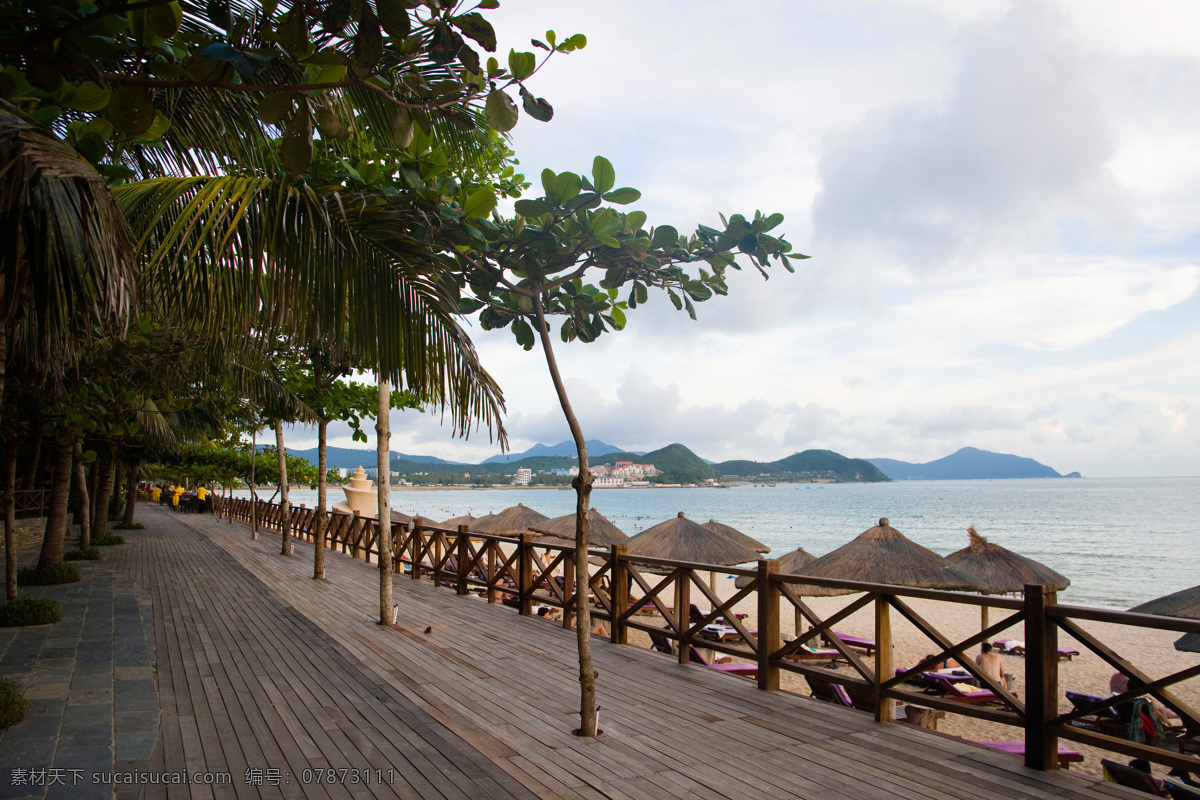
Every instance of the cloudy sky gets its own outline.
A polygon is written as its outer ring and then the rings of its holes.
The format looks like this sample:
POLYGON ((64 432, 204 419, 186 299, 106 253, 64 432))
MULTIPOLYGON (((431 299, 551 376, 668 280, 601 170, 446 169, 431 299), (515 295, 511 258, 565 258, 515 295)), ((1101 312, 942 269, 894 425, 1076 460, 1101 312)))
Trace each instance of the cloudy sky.
MULTIPOLYGON (((681 441, 706 458, 773 460, 807 448, 828 448, 849 456, 928 461, 967 445, 1034 458, 1059 470, 1098 476, 1200 475, 1200 38, 1200 8, 1192 0, 967 2, 960 0, 582 2, 510 0, 493 14, 504 54, 547 30, 588 35, 586 50, 554 59, 530 83, 556 110, 549 125, 522 117, 513 138, 525 174, 535 179, 542 168, 587 172, 596 153, 613 161, 619 184, 639 187, 650 222, 689 230, 724 213, 782 212, 787 239, 811 257, 792 275, 735 274, 729 295, 701 305, 696 323, 661 300, 632 312, 626 331, 558 351, 568 387, 588 437, 643 451, 681 441)), ((480 354, 506 392, 513 449, 569 438, 539 351, 521 351, 508 332, 487 334, 473 328, 480 354)), ((485 431, 454 441, 434 413, 393 416, 393 449, 471 462, 494 453, 485 431)), ((311 432, 295 432, 298 446, 312 441, 311 432)))

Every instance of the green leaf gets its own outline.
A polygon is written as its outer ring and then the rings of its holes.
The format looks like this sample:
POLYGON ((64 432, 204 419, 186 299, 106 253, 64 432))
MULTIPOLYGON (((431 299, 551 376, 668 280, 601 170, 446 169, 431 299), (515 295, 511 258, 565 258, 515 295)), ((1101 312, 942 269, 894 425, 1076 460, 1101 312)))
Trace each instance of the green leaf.
POLYGON ((316 124, 323 140, 343 140, 349 138, 349 133, 333 111, 325 106, 316 111, 316 124))
POLYGON ((640 282, 634 284, 634 293, 636 301, 640 304, 646 303, 648 299, 648 291, 646 286, 640 282))
POLYGON ((397 147, 404 149, 410 145, 415 135, 415 131, 411 114, 408 108, 401 106, 397 110, 392 122, 391 132, 397 147))
POLYGON ((497 197, 490 187, 481 187, 469 195, 463 209, 464 216, 471 217, 487 216, 497 204, 497 197))
POLYGON ((515 318, 512 323, 512 327, 517 343, 527 351, 532 349, 535 343, 535 338, 533 330, 525 320, 520 318, 515 318))
POLYGON ((571 52, 578 49, 582 49, 586 46, 587 40, 585 35, 581 34, 575 34, 570 37, 561 44, 557 46, 557 50, 561 52, 571 52))
POLYGON ((313 152, 312 134, 313 128, 307 102, 301 102, 297 112, 285 128, 281 146, 281 162, 290 174, 299 175, 307 172, 311 164, 313 152))
POLYGON ((533 200, 527 199, 515 201, 514 208, 517 214, 525 217, 534 218, 539 217, 551 210, 554 206, 545 200, 539 199, 533 200))
POLYGON ((614 329, 621 330, 626 326, 626 317, 624 313, 620 308, 614 306, 610 309, 609 313, 614 329))
POLYGON ((451 22, 457 26, 465 35, 475 40, 488 52, 495 52, 497 44, 496 35, 492 25, 481 15, 477 13, 468 13, 451 18, 451 22))
POLYGON ((694 306, 689 298, 685 297, 684 302, 686 309, 691 319, 694 321, 698 318, 697 317, 694 306))
POLYGON ((556 33, 552 30, 546 31, 545 39, 552 47, 556 45, 557 39, 556 33))
POLYGON ((408 7, 405 0, 376 0, 376 7, 380 23, 387 34, 399 40, 405 38, 411 32, 411 23, 408 13, 408 7))
POLYGON ((61 87, 60 96, 58 102, 66 108, 83 111, 98 111, 107 106, 112 93, 107 89, 92 81, 86 81, 76 86, 67 83, 61 87))
POLYGON ((470 314, 484 307, 484 303, 474 298, 468 297, 464 297, 459 300, 458 306, 460 313, 465 315, 470 314))
MULTIPOLYGON (((592 172, 594 188, 596 192, 603 194, 610 191, 615 184, 615 171, 612 165, 607 159, 602 156, 597 155, 594 159, 592 172)), ((606 198, 613 202, 621 202, 612 200, 606 196, 606 198)))
POLYGON ((629 233, 637 233, 645 224, 647 217, 646 212, 634 211, 626 215, 626 228, 629 233))
POLYGON ((179 30, 182 19, 182 9, 177 1, 162 5, 152 7, 146 10, 148 24, 152 31, 164 40, 171 39, 179 30))
POLYGON ((518 110, 512 99, 503 90, 495 89, 489 93, 485 106, 485 113, 488 124, 498 132, 506 132, 512 129, 518 121, 518 110))
POLYGON ((536 67, 536 58, 533 53, 527 52, 518 52, 511 49, 508 59, 509 70, 515 79, 519 81, 523 80, 531 75, 536 67))
POLYGON ((784 221, 784 215, 780 213, 774 213, 765 219, 765 226, 764 231, 769 231, 776 227, 784 221))
POLYGON ((153 93, 150 89, 124 85, 117 88, 112 94, 107 107, 107 115, 116 130, 127 135, 135 137, 145 132, 155 121, 155 110, 153 102, 153 93))
POLYGON ((302 5, 296 4, 279 25, 276 32, 276 37, 280 46, 294 57, 300 57, 306 54, 309 49, 308 37, 309 29, 302 5))
POLYGON ((652 237, 652 247, 660 249, 673 248, 677 245, 679 237, 678 231, 673 226, 667 225, 655 227, 652 237))
POLYGON ((293 103, 293 96, 286 92, 277 92, 264 95, 258 104, 258 116, 263 123, 269 125, 278 125, 292 113, 293 103))
POLYGON ((358 31, 353 40, 353 47, 350 63, 350 67, 354 74, 360 76, 365 76, 371 73, 379 62, 383 53, 383 39, 378 20, 368 5, 364 3, 362 15, 358 27, 358 31))
POLYGON ((544 194, 548 198, 552 196, 554 189, 557 176, 555 172, 548 168, 544 168, 540 176, 544 194))
POLYGON ((630 187, 625 187, 602 194, 604 199, 610 202, 623 205, 635 202, 641 197, 640 191, 630 187))
POLYGON ((563 204, 580 194, 581 186, 581 182, 580 178, 577 174, 569 172, 565 172, 557 175, 554 185, 554 190, 549 197, 555 204, 563 204))
POLYGON ((711 298, 712 293, 708 286, 699 281, 689 280, 684 283, 683 287, 685 292, 692 298, 698 301, 703 301, 711 298))
POLYGON ((523 107, 528 114, 535 119, 545 122, 550 121, 553 116, 553 107, 543 98, 535 98, 523 85, 519 88, 523 107))
POLYGON ((677 310, 681 310, 683 306, 680 298, 673 289, 668 289, 668 293, 671 301, 677 310))
POLYGON ((155 110, 154 120, 148 129, 136 137, 138 140, 147 141, 155 140, 160 138, 166 133, 169 128, 169 119, 160 111, 155 110))
POLYGON ((753 253, 757 251, 758 247, 758 242, 756 234, 748 234, 740 238, 738 245, 738 249, 744 253, 753 253))

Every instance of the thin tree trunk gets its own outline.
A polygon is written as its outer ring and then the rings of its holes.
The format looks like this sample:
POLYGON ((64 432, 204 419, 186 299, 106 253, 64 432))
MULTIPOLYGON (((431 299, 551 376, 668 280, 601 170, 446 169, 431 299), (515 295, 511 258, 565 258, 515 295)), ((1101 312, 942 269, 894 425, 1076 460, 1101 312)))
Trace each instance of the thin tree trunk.
POLYGON ((40 432, 34 435, 26 463, 27 467, 22 480, 21 490, 29 490, 34 489, 38 481, 39 468, 41 461, 43 438, 40 432))
POLYGON ((79 535, 79 549, 87 551, 91 546, 90 494, 87 479, 87 473, 83 461, 82 443, 75 443, 74 448, 74 475, 80 500, 79 512, 77 516, 80 530, 79 535))
POLYGON ((102 471, 102 461, 98 458, 93 460, 87 471, 88 489, 88 504, 84 512, 88 516, 89 534, 93 534, 95 530, 94 523, 96 516, 96 503, 99 492, 100 478, 102 471))
POLYGON ((104 463, 101 475, 100 483, 95 500, 95 509, 92 521, 92 532, 95 537, 100 538, 107 535, 107 527, 110 503, 117 470, 117 463, 116 454, 112 453, 104 463))
POLYGON ((377 441, 377 459, 378 533, 380 596, 380 624, 388 625, 394 623, 392 581, 393 570, 390 501, 390 383, 382 377, 379 382, 379 406, 376 425, 377 441))
POLYGON ((275 424, 277 451, 279 466, 279 485, 281 514, 280 518, 282 535, 281 550, 281 555, 291 555, 293 550, 290 535, 290 506, 288 496, 288 480, 286 466, 286 452, 284 444, 283 420, 277 420, 275 424))
POLYGON ((15 480, 17 453, 17 442, 10 441, 6 449, 2 478, 4 494, 5 553, 6 557, 6 592, 7 600, 12 601, 18 599, 17 570, 17 558, 15 536, 16 521, 15 514, 15 480))
POLYGON ((139 479, 139 468, 137 465, 129 466, 126 490, 126 500, 122 525, 125 528, 132 528, 134 524, 134 518, 137 495, 137 487, 139 479))
MULTIPOLYGON (((598 675, 592 664, 590 607, 588 602, 589 574, 588 552, 589 534, 588 512, 593 479, 589 469, 585 438, 563 384, 546 325, 540 293, 533 297, 539 336, 557 395, 577 448, 579 472, 572 483, 577 495, 576 511, 575 592, 576 629, 579 668, 580 694, 580 736, 593 737, 597 735, 597 712, 595 682, 598 675)), ((614 616, 619 610, 613 609, 614 616)))
MULTIPOLYGON (((6 378, 8 351, 7 319, 0 319, 0 409, 3 408, 4 391, 6 386, 6 378)), ((10 447, 15 447, 15 445, 10 444, 10 447)))
POLYGON ((256 454, 257 449, 256 442, 256 436, 257 430, 252 431, 252 447, 250 457, 249 481, 251 500, 250 520, 252 529, 252 540, 257 540, 257 497, 255 489, 255 476, 256 454))
POLYGON ((325 526, 327 506, 327 422, 323 417, 318 419, 318 505, 315 521, 313 526, 314 540, 314 579, 325 579, 325 526))
POLYGON ((73 444, 55 445, 53 456, 50 503, 46 523, 46 528, 41 552, 38 564, 38 568, 48 568, 62 563, 65 537, 67 525, 67 510, 70 491, 70 484, 73 473, 72 462, 74 451, 73 444))

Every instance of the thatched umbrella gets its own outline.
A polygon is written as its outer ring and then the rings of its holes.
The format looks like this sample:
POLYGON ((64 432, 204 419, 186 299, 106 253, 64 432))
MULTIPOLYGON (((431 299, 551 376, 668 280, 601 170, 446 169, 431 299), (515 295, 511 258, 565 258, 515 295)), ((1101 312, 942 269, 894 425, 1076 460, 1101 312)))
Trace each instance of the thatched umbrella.
POLYGON ((465 525, 469 526, 482 519, 469 514, 466 514, 461 516, 452 518, 439 523, 436 527, 447 529, 456 529, 460 525, 465 525))
POLYGON ((747 535, 730 526, 718 522, 711 518, 709 521, 701 526, 723 534, 736 541, 748 547, 758 553, 769 553, 771 548, 747 535))
MULTIPOLYGON (((1200 585, 1152 600, 1129 609, 1131 612, 1171 616, 1193 619, 1200 619, 1200 585)), ((1200 652, 1200 634, 1189 633, 1182 636, 1174 645, 1176 650, 1191 652, 1200 652)))
MULTIPOLYGON (((865 531, 849 543, 813 561, 798 573, 803 576, 923 588, 983 592, 986 588, 979 579, 928 549, 915 543, 890 526, 888 518, 881 518, 878 525, 865 531)), ((801 585, 798 593, 813 596, 829 596, 853 593, 853 590, 801 585)))
POLYGON ((518 536, 522 534, 531 532, 531 526, 548 522, 549 518, 538 512, 519 503, 496 514, 475 522, 472 526, 472 532, 504 536, 518 536))
MULTIPOLYGON (((626 541, 629 554, 650 557, 728 566, 757 560, 758 555, 752 548, 745 546, 723 534, 687 519, 681 510, 676 517, 651 527, 626 541)), ((710 582, 715 592, 715 572, 710 572, 710 582)))
MULTIPOLYGON (((594 508, 588 510, 589 534, 589 545, 606 546, 625 543, 629 539, 627 535, 594 508)), ((574 542, 576 538, 576 513, 571 513, 533 526, 529 529, 544 535, 538 539, 553 538, 574 542)))
MULTIPOLYGON (((948 555, 947 560, 980 579, 986 585, 985 594, 1000 594, 1023 591, 1026 584, 1040 584, 1052 586, 1057 592, 1065 589, 1071 584, 1069 579, 1044 565, 989 541, 971 526, 966 529, 969 536, 969 546, 948 555)), ((983 628, 987 628, 989 608, 981 605, 981 620, 983 628)))
POLYGON ((410 524, 414 519, 414 517, 395 510, 391 510, 391 519, 393 523, 400 523, 406 525, 410 524))
MULTIPOLYGON (((783 574, 799 574, 801 570, 817 558, 798 546, 795 550, 791 551, 778 559, 778 573, 783 574)), ((745 588, 753 583, 755 578, 748 576, 736 579, 735 586, 739 589, 745 588)))

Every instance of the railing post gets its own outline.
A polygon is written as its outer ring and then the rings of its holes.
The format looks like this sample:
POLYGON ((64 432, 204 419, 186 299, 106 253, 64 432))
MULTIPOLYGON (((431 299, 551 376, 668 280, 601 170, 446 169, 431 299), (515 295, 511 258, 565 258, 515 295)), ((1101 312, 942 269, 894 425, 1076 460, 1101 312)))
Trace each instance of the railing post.
POLYGON ((1047 723, 1058 715, 1057 703, 1058 691, 1058 660, 1057 625, 1046 615, 1046 607, 1057 603, 1057 594, 1053 587, 1031 584, 1025 586, 1026 705, 1025 724, 1025 766, 1044 771, 1057 768, 1057 737, 1050 733, 1047 723))
POLYGON ((469 537, 467 525, 459 525, 456 545, 457 595, 468 595, 468 571, 467 567, 469 558, 469 537))
POLYGON ((627 545, 614 544, 610 546, 610 563, 611 589, 610 593, 611 611, 610 641, 615 644, 627 644, 627 630, 623 613, 628 610, 629 592, 627 566, 621 558, 627 554, 627 545))
MULTIPOLYGON (((353 533, 357 532, 361 539, 361 519, 360 514, 356 509, 351 513, 353 515, 348 532, 353 533)), ((349 550, 353 558, 361 558, 361 548, 357 546, 362 542, 357 540, 353 547, 349 547, 348 536, 343 542, 342 552, 345 553, 349 550)))
POLYGON ((882 683, 894 674, 892 633, 890 623, 890 606, 885 595, 876 595, 875 600, 876 655, 875 672, 876 721, 881 722, 889 722, 895 719, 895 700, 882 696, 882 683))
POLYGON ((300 513, 296 522, 296 528, 298 532, 298 537, 302 538, 306 541, 312 541, 311 530, 311 524, 306 531, 305 521, 307 516, 306 504, 301 503, 300 506, 300 513))
POLYGON ((576 606, 569 600, 578 589, 576 578, 575 557, 576 550, 573 546, 569 553, 569 557, 564 558, 563 580, 562 584, 563 588, 564 604, 561 623, 564 629, 569 629, 571 625, 571 610, 576 606))
POLYGON ((532 564, 533 552, 532 545, 535 534, 523 532, 520 536, 518 555, 518 587, 519 609, 520 614, 525 615, 531 614, 532 608, 532 602, 531 597, 533 581, 532 574, 532 564))
POLYGON ((485 540, 485 545, 487 557, 487 595, 488 603, 491 604, 498 602, 498 594, 495 589, 496 584, 495 563, 495 553, 498 546, 494 539, 489 538, 485 540))
POLYGON ((678 645, 678 660, 680 664, 690 664, 690 654, 689 650, 691 639, 686 634, 691 625, 690 618, 690 576, 688 570, 680 569, 676 587, 676 615, 679 626, 680 634, 678 645))
POLYGON ((398 547, 397 527, 399 529, 401 538, 408 527, 393 522, 388 525, 388 534, 391 538, 389 542, 389 553, 392 561, 391 568, 392 572, 396 574, 401 574, 403 569, 402 554, 402 549, 398 547))
POLYGON ((778 585, 770 579, 778 572, 778 560, 759 560, 757 565, 758 599, 758 635, 757 639, 758 651, 758 689, 777 692, 780 685, 779 668, 771 663, 771 655, 782 646, 779 621, 779 593, 778 585))
POLYGON ((412 579, 417 580, 422 576, 420 564, 421 554, 424 549, 424 542, 423 529, 419 526, 420 519, 413 519, 411 530, 410 560, 411 564, 410 569, 412 579))

